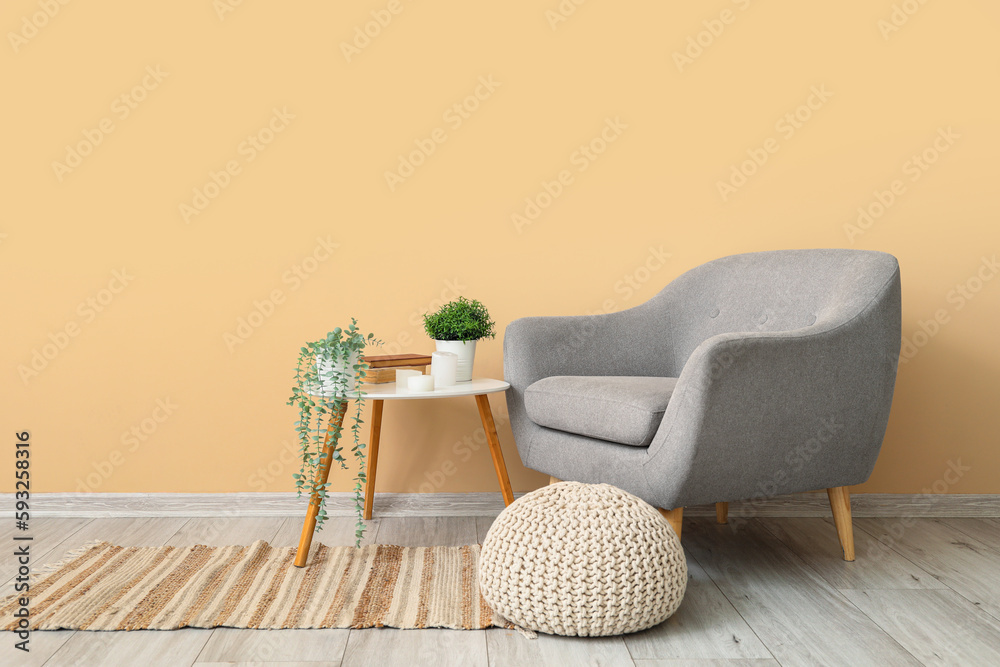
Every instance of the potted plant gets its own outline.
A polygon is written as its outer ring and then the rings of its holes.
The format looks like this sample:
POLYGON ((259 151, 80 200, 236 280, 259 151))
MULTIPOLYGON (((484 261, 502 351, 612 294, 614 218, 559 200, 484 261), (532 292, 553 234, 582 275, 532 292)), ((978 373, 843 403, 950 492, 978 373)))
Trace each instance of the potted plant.
POLYGON ((293 474, 299 497, 305 492, 317 508, 316 529, 321 528, 327 517, 325 505, 329 486, 327 479, 333 461, 338 461, 343 469, 347 469, 341 440, 344 419, 351 399, 355 399, 356 407, 351 418, 352 448, 358 467, 355 479, 355 499, 358 516, 356 531, 356 545, 360 546, 365 526, 363 519, 363 486, 365 482, 365 444, 361 442, 362 386, 368 366, 360 356, 366 346, 381 344, 371 333, 363 335, 354 318, 347 329, 335 328, 322 339, 308 343, 300 349, 291 396, 287 403, 298 408, 299 418, 295 425, 300 445, 302 462, 298 473, 293 474))
POLYGON ((447 303, 434 313, 424 315, 424 327, 426 332, 435 342, 437 351, 454 352, 458 357, 457 375, 456 381, 471 381, 477 340, 495 337, 495 322, 491 319, 485 306, 477 300, 470 300, 461 296, 457 300, 447 303))

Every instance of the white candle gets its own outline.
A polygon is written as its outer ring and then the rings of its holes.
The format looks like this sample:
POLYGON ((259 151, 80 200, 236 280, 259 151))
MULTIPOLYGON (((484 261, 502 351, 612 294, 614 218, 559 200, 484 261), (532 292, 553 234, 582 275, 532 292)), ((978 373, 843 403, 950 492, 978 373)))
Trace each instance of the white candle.
POLYGON ((436 351, 432 353, 431 376, 432 374, 436 388, 437 387, 455 386, 456 382, 458 355, 452 352, 436 351))
POLYGON ((409 377, 407 383, 408 389, 413 392, 430 392, 434 390, 434 380, 433 376, 427 375, 419 375, 409 377))
POLYGON ((409 369, 397 369, 395 372, 397 390, 402 389, 407 389, 408 385, 408 378, 421 375, 420 371, 409 369))

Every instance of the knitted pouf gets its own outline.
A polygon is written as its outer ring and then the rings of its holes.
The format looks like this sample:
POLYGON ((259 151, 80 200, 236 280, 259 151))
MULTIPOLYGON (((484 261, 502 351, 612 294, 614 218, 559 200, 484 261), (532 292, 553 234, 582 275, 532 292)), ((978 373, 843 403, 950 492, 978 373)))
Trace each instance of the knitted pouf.
POLYGON ((480 589, 485 599, 496 612, 520 627, 551 634, 577 636, 603 636, 637 632, 661 623, 677 610, 686 589, 687 567, 681 543, 664 517, 656 509, 635 496, 610 485, 561 482, 526 494, 500 513, 483 542, 480 560, 480 589))

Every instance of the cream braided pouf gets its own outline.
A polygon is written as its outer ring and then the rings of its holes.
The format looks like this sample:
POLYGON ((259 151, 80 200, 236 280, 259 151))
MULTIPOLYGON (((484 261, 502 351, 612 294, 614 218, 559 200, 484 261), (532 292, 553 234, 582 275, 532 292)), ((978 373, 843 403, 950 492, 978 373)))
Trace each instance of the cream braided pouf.
POLYGON ((497 517, 484 540, 480 560, 480 588, 484 598, 496 612, 520 627, 552 634, 576 636, 604 636, 636 632, 661 623, 677 610, 686 589, 687 567, 681 543, 661 513, 641 499, 610 485, 563 482, 541 488, 518 499, 497 517))

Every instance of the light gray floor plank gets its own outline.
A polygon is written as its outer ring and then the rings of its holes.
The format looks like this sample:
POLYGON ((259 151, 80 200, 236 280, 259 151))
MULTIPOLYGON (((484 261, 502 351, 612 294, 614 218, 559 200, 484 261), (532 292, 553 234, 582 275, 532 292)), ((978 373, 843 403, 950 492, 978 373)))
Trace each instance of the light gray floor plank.
POLYGON ((693 556, 688 554, 689 579, 684 598, 677 612, 663 623, 646 631, 625 636, 624 640, 633 659, 675 658, 708 659, 772 658, 771 654, 693 556))
MULTIPOLYGON (((10 543, 15 533, 20 534, 30 533, 32 531, 20 531, 16 529, 15 522, 6 515, 0 525, 0 543, 10 543)), ((43 519, 35 519, 40 521, 43 519)))
POLYGON ((342 662, 336 661, 311 661, 307 662, 213 662, 209 663, 205 662, 198 662, 194 663, 193 667, 341 667, 342 662))
POLYGON ((780 663, 771 659, 761 659, 709 660, 695 659, 691 660, 685 659, 643 660, 634 660, 635 667, 780 667, 780 663))
POLYGON ((1000 622, 953 591, 905 590, 851 590, 844 593, 856 606, 911 653, 927 665, 1000 665, 1000 622))
POLYGON ((272 541, 286 519, 278 517, 221 517, 217 518, 189 518, 184 524, 167 542, 167 546, 189 546, 198 545, 215 546, 248 545, 258 540, 272 541))
POLYGON ((484 540, 488 531, 496 517, 476 517, 477 538, 477 542, 481 544, 484 540))
POLYGON ((31 530, 24 532, 16 531, 19 536, 27 534, 33 536, 33 545, 49 548, 56 543, 70 536, 88 523, 91 519, 69 518, 43 518, 32 519, 30 523, 31 530))
POLYGON ((48 544, 49 548, 40 555, 33 558, 33 568, 60 562, 67 557, 68 553, 95 540, 101 540, 125 546, 161 546, 186 522, 182 519, 172 518, 157 519, 139 518, 118 518, 114 519, 87 519, 78 530, 67 530, 68 536, 60 541, 49 540, 48 544))
POLYGON ((405 630, 386 628, 373 628, 362 630, 352 630, 345 655, 342 663, 343 667, 407 667, 415 665, 434 667, 484 667, 488 666, 486 632, 439 629, 405 630))
POLYGON ((252 630, 228 628, 217 628, 198 657, 199 662, 257 662, 290 661, 310 662, 327 661, 339 662, 343 657, 350 631, 346 629, 312 629, 252 630))
POLYGON ((124 546, 163 546, 185 523, 185 519, 177 518, 150 519, 146 518, 99 518, 89 520, 86 525, 53 547, 47 556, 50 561, 58 561, 64 558, 67 552, 97 540, 101 540, 124 546))
POLYGON ((133 518, 97 518, 93 519, 64 543, 85 542, 96 540, 101 540, 124 546, 163 546, 186 524, 186 519, 176 517, 151 519, 143 517, 133 518))
MULTIPOLYGON (((350 546, 355 544, 355 519, 346 517, 329 517, 320 531, 314 532, 313 544, 321 543, 330 546, 350 546)), ((303 525, 304 517, 291 517, 284 520, 271 542, 272 546, 297 546, 300 538, 303 525)), ((375 542, 380 520, 367 521, 365 533, 362 544, 370 544, 375 542)))
POLYGON ((402 546, 458 546, 477 543, 476 517, 411 517, 407 518, 389 518, 381 519, 376 542, 382 544, 390 544, 402 546))
MULTIPOLYGON (((88 524, 92 519, 39 518, 31 520, 31 530, 26 533, 18 531, 17 536, 30 535, 34 539, 18 543, 30 545, 31 565, 33 569, 59 559, 52 557, 52 552, 59 546, 71 538, 88 524)), ((13 573, 16 569, 16 561, 13 548, 4 548, 2 551, 0 576, 4 577, 5 583, 13 580, 13 573)), ((4 545, 13 544, 13 535, 10 535, 4 545)), ((88 540, 82 539, 81 544, 88 540)))
POLYGON ((949 518, 943 520, 943 523, 964 533, 980 541, 996 551, 1000 552, 1000 520, 992 519, 964 518, 949 518))
POLYGON ((529 640, 514 631, 491 627, 486 633, 490 667, 534 667, 540 665, 567 665, 595 667, 633 667, 633 661, 621 637, 601 637, 587 638, 554 636, 539 633, 537 639, 529 640))
POLYGON ((213 630, 186 628, 181 630, 165 631, 147 630, 124 632, 76 632, 50 659, 47 664, 56 667, 82 667, 130 665, 145 667, 176 667, 193 663, 209 638, 213 630))
POLYGON ((943 583, 1000 620, 1000 552, 995 551, 982 541, 952 527, 949 519, 855 519, 855 526, 890 545, 897 551, 943 583))
POLYGON ((887 545, 861 530, 855 530, 856 561, 846 563, 833 520, 817 518, 769 518, 760 520, 761 524, 800 557, 833 587, 841 589, 898 589, 947 588, 943 584, 887 545))
MULTIPOLYGON (((27 653, 14 648, 15 642, 21 641, 13 633, 5 632, 0 632, 0 664, 15 667, 39 667, 48 661, 76 632, 71 630, 64 630, 60 631, 31 632, 27 653)), ((56 663, 48 663, 52 665, 56 663)))
POLYGON ((827 583, 756 520, 747 521, 735 532, 708 519, 696 519, 685 523, 684 541, 686 546, 776 659, 783 664, 836 665, 884 664, 901 665, 920 665, 918 661, 827 583))
MULTIPOLYGON (((32 543, 34 552, 32 560, 33 569, 45 565, 59 562, 66 558, 69 552, 95 540, 102 540, 127 546, 160 546, 186 522, 182 519, 116 518, 118 519, 89 519, 75 522, 80 526, 74 530, 72 525, 55 524, 52 529, 64 528, 66 535, 61 541, 57 535, 49 535, 32 543), (42 550, 38 552, 38 546, 43 546, 42 550)), ((46 519, 51 522, 62 522, 62 519, 46 519)))

